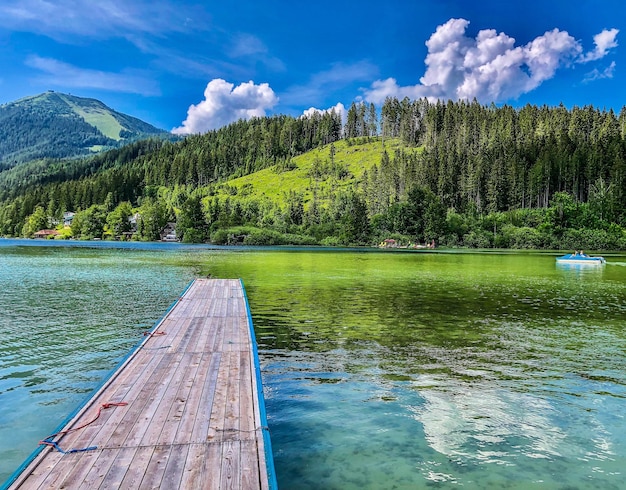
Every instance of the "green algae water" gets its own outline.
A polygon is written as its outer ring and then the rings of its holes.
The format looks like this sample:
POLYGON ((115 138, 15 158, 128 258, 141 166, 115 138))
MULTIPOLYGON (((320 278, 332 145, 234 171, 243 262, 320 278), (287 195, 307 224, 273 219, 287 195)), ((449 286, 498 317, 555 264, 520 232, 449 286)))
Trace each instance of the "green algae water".
POLYGON ((0 483, 11 474, 42 438, 52 431, 101 381, 195 276, 242 277, 247 290, 259 346, 266 402, 279 487, 284 489, 545 488, 624 488, 626 455, 626 256, 607 256, 608 264, 601 268, 558 268, 553 254, 477 253, 387 253, 347 251, 267 250, 233 250, 161 245, 130 248, 103 244, 96 248, 47 246, 26 248, 23 241, 0 241, 0 440, 0 483))

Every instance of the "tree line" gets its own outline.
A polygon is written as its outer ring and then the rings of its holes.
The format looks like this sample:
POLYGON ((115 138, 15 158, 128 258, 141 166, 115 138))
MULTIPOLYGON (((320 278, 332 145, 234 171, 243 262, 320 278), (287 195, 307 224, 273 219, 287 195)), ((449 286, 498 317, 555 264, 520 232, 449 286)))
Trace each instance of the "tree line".
MULTIPOLYGON (((379 110, 372 104, 352 103, 344 125, 340 114, 333 111, 297 118, 282 115, 241 121, 203 135, 192 135, 179 142, 145 140, 89 159, 51 162, 26 175, 10 174, 19 168, 0 172, 0 234, 16 236, 33 229, 24 225, 39 207, 47 218, 58 220, 65 210, 85 212, 96 205, 104 215, 94 233, 115 236, 113 224, 105 230, 107 216, 123 204, 125 213, 139 210, 141 215, 153 215, 154 230, 144 227, 138 236, 143 239, 155 239, 157 225, 176 220, 181 237, 189 241, 278 243, 371 244, 390 236, 406 243, 430 241, 453 246, 543 248, 626 248, 626 108, 618 114, 588 106, 571 108, 527 105, 518 109, 509 106, 481 105, 475 101, 443 102, 388 98, 379 110), (327 144, 332 154, 332 144, 342 139, 352 146, 373 139, 381 142, 379 153, 361 174, 328 196, 308 198, 286 191, 281 203, 259 197, 218 197, 215 189, 231 178, 272 166, 288 171, 295 156, 327 144), (384 142, 400 138, 404 147, 390 154, 384 142)), ((94 236, 93 229, 86 233, 76 230, 81 236, 94 236)))

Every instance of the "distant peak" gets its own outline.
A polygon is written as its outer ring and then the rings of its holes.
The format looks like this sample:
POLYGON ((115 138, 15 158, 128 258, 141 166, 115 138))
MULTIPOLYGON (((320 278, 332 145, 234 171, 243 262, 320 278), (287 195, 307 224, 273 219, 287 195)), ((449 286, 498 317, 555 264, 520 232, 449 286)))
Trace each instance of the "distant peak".
POLYGON ((166 135, 167 133, 135 117, 115 111, 99 100, 48 90, 37 95, 29 96, 0 106, 0 135, 4 135, 0 142, 0 161, 23 162, 40 158, 61 158, 88 155, 125 144, 152 135, 166 135))

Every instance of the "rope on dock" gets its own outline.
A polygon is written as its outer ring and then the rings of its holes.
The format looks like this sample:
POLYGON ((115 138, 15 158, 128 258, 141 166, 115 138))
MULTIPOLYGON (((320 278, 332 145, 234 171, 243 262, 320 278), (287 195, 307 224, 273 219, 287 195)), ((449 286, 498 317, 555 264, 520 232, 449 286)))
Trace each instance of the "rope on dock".
POLYGON ((53 447, 63 454, 83 452, 97 449, 97 446, 93 446, 77 449, 71 449, 66 451, 61 448, 57 442, 52 440, 58 436, 63 436, 69 433, 77 431, 84 428, 93 423, 100 417, 102 410, 114 407, 125 406, 129 404, 126 402, 107 402, 109 403, 104 403, 100 406, 96 415, 93 419, 78 427, 61 431, 51 435, 40 441, 38 445, 45 445, 53 447))
POLYGON ((210 427, 216 432, 227 433, 251 433, 259 431, 268 431, 269 433, 269 427, 267 426, 262 426, 257 428, 245 430, 246 429, 229 428, 225 428, 221 429, 216 427, 210 427))
POLYGON ((71 449, 66 451, 61 448, 58 443, 53 441, 48 441, 47 439, 40 441, 39 445, 47 445, 56 449, 61 453, 64 454, 76 453, 89 451, 97 449, 97 446, 92 446, 84 448, 78 449, 71 449))

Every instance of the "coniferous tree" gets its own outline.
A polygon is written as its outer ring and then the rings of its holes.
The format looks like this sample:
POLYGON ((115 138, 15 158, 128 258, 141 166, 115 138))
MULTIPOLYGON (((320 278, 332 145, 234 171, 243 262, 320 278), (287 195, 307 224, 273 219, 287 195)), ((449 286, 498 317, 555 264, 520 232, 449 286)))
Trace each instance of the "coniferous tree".
POLYGON ((353 102, 348 110, 347 115, 347 119, 346 124, 344 128, 344 134, 346 138, 353 138, 358 136, 358 110, 356 105, 357 104, 353 102))

